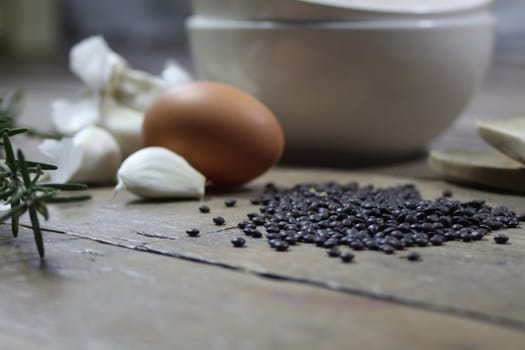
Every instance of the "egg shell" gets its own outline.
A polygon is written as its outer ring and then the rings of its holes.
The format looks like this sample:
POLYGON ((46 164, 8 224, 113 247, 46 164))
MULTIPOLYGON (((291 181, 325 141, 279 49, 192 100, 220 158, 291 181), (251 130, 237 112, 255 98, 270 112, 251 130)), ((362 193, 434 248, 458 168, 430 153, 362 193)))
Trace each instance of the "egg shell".
POLYGON ((158 146, 170 149, 185 158, 188 162, 216 185, 221 186, 237 186, 256 178, 278 162, 284 150, 284 134, 276 117, 265 105, 254 97, 234 87, 214 82, 193 82, 169 89, 156 100, 146 113, 143 125, 143 138, 145 147, 158 146))

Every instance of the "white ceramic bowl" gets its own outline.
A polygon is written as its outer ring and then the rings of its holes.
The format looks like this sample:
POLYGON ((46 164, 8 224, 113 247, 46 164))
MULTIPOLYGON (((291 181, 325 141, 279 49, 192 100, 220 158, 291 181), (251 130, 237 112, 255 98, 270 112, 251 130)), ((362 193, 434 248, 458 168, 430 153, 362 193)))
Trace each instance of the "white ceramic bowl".
POLYGON ((419 151, 450 124, 461 112, 480 83, 491 59, 494 19, 489 13, 430 20, 417 19, 398 21, 332 22, 301 24, 255 21, 235 21, 195 17, 187 21, 195 65, 202 78, 232 84, 258 97, 274 111, 284 127, 288 154, 315 152, 343 152, 365 162, 406 156, 419 151))
POLYGON ((192 0, 193 9, 196 15, 210 17, 228 19, 261 20, 292 20, 296 21, 309 20, 373 20, 387 18, 398 18, 410 16, 445 15, 449 16, 469 12, 486 10, 491 0, 192 0))

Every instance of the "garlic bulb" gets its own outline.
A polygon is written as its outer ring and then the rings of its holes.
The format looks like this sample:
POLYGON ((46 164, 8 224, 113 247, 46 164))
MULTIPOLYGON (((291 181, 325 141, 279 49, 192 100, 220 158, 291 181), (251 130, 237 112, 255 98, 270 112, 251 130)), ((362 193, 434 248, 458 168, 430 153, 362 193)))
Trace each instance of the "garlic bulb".
POLYGON ((123 58, 111 50, 104 39, 98 35, 83 40, 72 48, 70 52, 70 68, 92 91, 106 94, 115 98, 118 102, 138 111, 144 112, 151 104, 159 94, 171 86, 191 81, 191 75, 172 60, 168 62, 161 76, 155 76, 145 72, 131 69, 123 58))
POLYGON ((142 134, 142 127, 144 116, 141 112, 138 111, 117 103, 112 97, 106 96, 101 103, 101 117, 100 126, 110 132, 115 138, 119 144, 122 154, 123 159, 143 147, 142 134))
POLYGON ((167 149, 159 147, 149 147, 140 150, 127 158, 122 164, 117 174, 118 184, 115 190, 118 191, 123 188, 139 196, 146 198, 203 198, 205 190, 205 177, 191 166, 186 160, 177 154, 167 149))
POLYGON ((70 181, 74 181, 83 182, 91 184, 101 184, 113 182, 122 158, 120 148, 114 137, 108 132, 98 127, 91 126, 81 130, 71 138, 64 138, 60 141, 49 139, 44 140, 39 146, 39 150, 45 155, 47 159, 59 168, 55 171, 50 173, 51 181, 59 183, 70 181))
POLYGON ((191 81, 191 75, 187 72, 174 61, 168 61, 161 76, 155 76, 145 72, 131 69, 125 60, 111 49, 103 38, 99 36, 94 36, 83 40, 74 46, 70 52, 70 67, 74 74, 80 78, 89 90, 82 95, 72 100, 59 99, 52 102, 52 118, 55 129, 62 135, 69 136, 74 134, 86 126, 97 125, 109 131, 117 140, 125 157, 142 147, 142 140, 141 129, 145 111, 159 95, 169 87, 191 81))

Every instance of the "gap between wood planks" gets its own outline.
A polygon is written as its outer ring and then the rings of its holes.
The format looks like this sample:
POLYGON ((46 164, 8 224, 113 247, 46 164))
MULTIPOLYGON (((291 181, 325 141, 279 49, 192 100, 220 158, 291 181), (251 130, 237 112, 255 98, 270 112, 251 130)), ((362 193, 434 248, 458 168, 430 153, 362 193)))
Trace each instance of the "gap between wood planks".
MULTIPOLYGON (((508 318, 492 315, 481 312, 414 300, 393 295, 375 292, 363 289, 344 286, 333 283, 288 275, 246 268, 209 259, 206 259, 175 251, 170 251, 149 247, 147 243, 129 240, 122 240, 122 243, 77 233, 47 228, 42 228, 42 231, 65 235, 81 239, 85 239, 99 243, 116 247, 174 258, 217 267, 253 275, 260 277, 284 282, 297 283, 352 295, 376 300, 389 303, 411 307, 427 311, 435 312, 499 326, 523 332, 525 332, 525 322, 508 318)), ((31 229, 31 225, 19 225, 31 229)))

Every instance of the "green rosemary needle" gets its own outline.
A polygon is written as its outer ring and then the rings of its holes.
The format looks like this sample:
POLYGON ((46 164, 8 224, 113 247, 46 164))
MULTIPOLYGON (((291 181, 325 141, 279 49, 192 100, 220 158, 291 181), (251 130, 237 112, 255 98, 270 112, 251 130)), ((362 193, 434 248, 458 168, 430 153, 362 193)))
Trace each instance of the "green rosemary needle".
POLYGON ((74 183, 57 184, 43 183, 39 181, 45 170, 52 170, 57 169, 55 165, 26 160, 22 150, 14 151, 10 137, 26 132, 27 129, 14 127, 15 105, 21 99, 21 94, 16 94, 5 102, 0 96, 0 149, 4 155, 0 159, 0 199, 11 207, 0 215, 0 223, 10 219, 11 223, 11 230, 14 237, 18 236, 20 216, 28 212, 38 252, 42 259, 45 255, 44 246, 39 218, 41 215, 46 221, 49 217, 49 212, 46 204, 53 203, 59 203, 89 199, 90 196, 85 195, 65 197, 61 196, 61 191, 75 191, 88 189, 86 185, 74 183))

